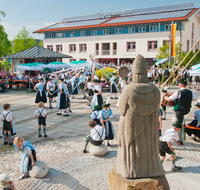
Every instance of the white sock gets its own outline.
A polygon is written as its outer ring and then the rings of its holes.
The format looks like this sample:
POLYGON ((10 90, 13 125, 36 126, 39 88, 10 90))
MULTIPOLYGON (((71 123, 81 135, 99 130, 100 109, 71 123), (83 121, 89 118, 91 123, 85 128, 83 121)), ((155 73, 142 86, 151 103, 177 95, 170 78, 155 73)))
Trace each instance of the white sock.
POLYGON ((68 109, 66 107, 65 112, 66 110, 66 115, 68 115, 68 109))
POLYGON ((112 93, 110 93, 110 97, 112 97, 112 93))
POLYGON ((61 114, 62 113, 62 109, 59 109, 59 113, 61 114))

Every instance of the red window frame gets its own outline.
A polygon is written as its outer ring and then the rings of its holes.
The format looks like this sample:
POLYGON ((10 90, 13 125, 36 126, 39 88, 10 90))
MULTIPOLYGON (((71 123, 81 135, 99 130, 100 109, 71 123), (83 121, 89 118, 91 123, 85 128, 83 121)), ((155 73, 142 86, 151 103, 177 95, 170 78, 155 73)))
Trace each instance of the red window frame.
POLYGON ((47 49, 51 50, 52 52, 53 50, 53 45, 47 45, 47 49))
POLYGON ((87 52, 87 44, 80 44, 79 49, 80 47, 80 52, 87 52))
POLYGON ((127 42, 127 51, 135 51, 136 48, 136 42, 127 42), (128 48, 129 44, 130 43, 131 48, 130 49, 128 48), (135 47, 135 48, 133 48, 133 44, 135 47))
POLYGON ((69 52, 76 52, 76 44, 69 44, 69 52), (72 46, 72 51, 71 49, 72 46))
POLYGON ((148 51, 151 50, 157 50, 158 48, 158 41, 148 41, 148 51), (157 44, 157 47, 155 49, 155 44, 157 44), (151 43, 151 47, 153 48, 149 48, 149 47, 151 43))
POLYGON ((56 52, 62 52, 62 45, 56 45, 56 52))

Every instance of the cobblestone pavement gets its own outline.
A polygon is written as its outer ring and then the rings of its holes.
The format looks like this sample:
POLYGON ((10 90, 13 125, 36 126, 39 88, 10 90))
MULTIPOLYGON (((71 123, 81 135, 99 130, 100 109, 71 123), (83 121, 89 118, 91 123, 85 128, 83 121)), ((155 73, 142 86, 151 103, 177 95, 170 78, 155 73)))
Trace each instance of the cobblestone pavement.
MULTIPOLYGON (((82 151, 84 144, 84 139, 85 135, 89 134, 89 129, 88 124, 91 111, 88 106, 85 105, 87 100, 82 99, 81 94, 72 100, 72 109, 73 113, 68 117, 56 116, 57 109, 51 110, 47 108, 48 115, 47 124, 48 128, 47 130, 48 138, 38 138, 37 133, 37 121, 33 115, 34 111, 37 109, 37 105, 34 103, 35 93, 28 94, 15 91, 11 91, 0 96, 0 111, 2 111, 2 105, 6 102, 11 103, 11 109, 16 120, 15 121, 18 135, 23 137, 33 143, 37 153, 37 159, 45 162, 49 167, 49 173, 44 179, 35 179, 31 178, 21 181, 17 181, 21 174, 19 171, 21 155, 21 152, 16 152, 13 148, 8 145, 4 146, 1 138, 0 141, 0 172, 9 174, 16 185, 17 190, 41 190, 45 189, 66 190, 70 189, 75 190, 108 190, 108 174, 116 163, 117 149, 117 143, 116 138, 111 142, 112 146, 108 147, 108 152, 105 156, 99 157, 95 157, 89 154, 83 154, 82 151)), ((187 190, 200 189, 199 181, 200 175, 200 156, 199 141, 193 141, 189 137, 183 146, 172 145, 175 147, 177 156, 177 164, 183 167, 182 172, 171 172, 171 165, 169 161, 165 161, 163 165, 166 172, 166 176, 172 190, 187 190)), ((116 133, 118 128, 119 112, 115 106, 116 100, 112 100, 112 104, 111 108, 114 114, 114 118, 112 120, 116 133)), ((167 108, 167 120, 163 121, 163 132, 167 129, 171 127, 171 122, 170 118, 174 115, 171 108, 167 108)), ((194 105, 191 112, 187 115, 187 120, 191 120, 194 107, 194 105)), ((108 92, 103 94, 106 100, 109 96, 108 92)), ((172 87, 170 91, 173 92, 178 88, 172 87)), ((199 97, 200 92, 194 91, 199 97)))

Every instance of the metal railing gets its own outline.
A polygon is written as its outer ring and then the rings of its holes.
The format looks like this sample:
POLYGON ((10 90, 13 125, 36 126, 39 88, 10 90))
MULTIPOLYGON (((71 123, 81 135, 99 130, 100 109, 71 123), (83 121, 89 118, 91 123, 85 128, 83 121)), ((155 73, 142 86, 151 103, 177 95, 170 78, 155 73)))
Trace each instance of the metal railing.
POLYGON ((102 55, 110 55, 110 50, 102 50, 102 55))
POLYGON ((117 55, 117 50, 113 50, 113 55, 117 55))

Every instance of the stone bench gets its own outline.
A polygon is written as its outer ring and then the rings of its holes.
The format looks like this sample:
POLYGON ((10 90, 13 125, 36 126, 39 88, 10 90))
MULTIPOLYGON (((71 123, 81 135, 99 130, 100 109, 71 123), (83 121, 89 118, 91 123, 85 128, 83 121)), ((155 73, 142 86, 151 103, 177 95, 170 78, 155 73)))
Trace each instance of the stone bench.
POLYGON ((89 151, 91 155, 96 156, 102 156, 106 154, 107 152, 107 146, 104 144, 97 146, 92 145, 91 147, 90 145, 89 151))

